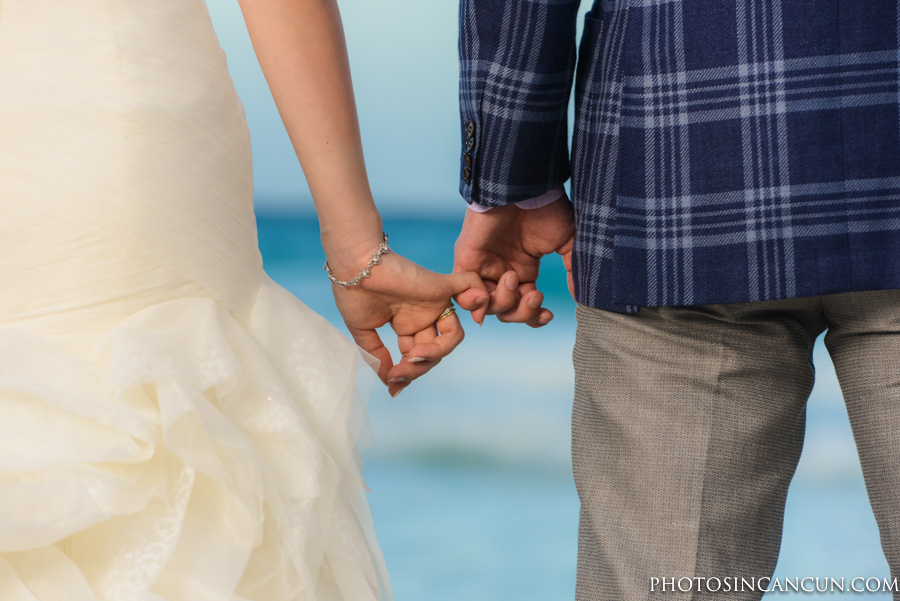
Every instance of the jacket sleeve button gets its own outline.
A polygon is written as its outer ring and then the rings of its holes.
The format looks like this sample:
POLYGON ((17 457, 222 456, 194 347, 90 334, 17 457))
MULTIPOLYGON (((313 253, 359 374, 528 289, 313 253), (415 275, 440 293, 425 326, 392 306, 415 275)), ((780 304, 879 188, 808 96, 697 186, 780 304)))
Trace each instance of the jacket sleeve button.
POLYGON ((474 136, 476 128, 474 121, 468 121, 465 128, 465 133, 467 138, 470 138, 474 136))

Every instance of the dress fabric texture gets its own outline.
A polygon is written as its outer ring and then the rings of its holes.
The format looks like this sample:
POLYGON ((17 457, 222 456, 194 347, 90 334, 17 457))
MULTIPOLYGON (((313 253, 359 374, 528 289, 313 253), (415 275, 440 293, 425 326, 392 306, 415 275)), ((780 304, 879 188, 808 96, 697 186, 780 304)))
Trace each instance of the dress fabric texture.
POLYGON ((0 599, 7 601, 366 601, 390 595, 367 504, 354 441, 366 422, 356 374, 371 374, 368 361, 351 341, 268 277, 262 267, 253 209, 250 143, 244 115, 203 0, 82 0, 0 0, 0 343, 0 599))

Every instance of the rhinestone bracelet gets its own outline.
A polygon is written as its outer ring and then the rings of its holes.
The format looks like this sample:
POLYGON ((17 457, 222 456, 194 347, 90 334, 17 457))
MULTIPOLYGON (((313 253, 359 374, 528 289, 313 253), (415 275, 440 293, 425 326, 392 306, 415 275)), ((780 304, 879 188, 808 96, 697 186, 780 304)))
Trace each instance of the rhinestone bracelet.
POLYGON ((373 266, 378 265, 381 261, 381 256, 387 253, 390 249, 388 245, 388 235, 383 232, 383 241, 379 246, 377 252, 370 259, 367 265, 361 269, 357 276, 347 281, 338 280, 333 274, 327 260, 324 264, 324 268, 330 281, 342 287, 353 286, 359 285, 361 279, 370 276, 370 271, 373 266))

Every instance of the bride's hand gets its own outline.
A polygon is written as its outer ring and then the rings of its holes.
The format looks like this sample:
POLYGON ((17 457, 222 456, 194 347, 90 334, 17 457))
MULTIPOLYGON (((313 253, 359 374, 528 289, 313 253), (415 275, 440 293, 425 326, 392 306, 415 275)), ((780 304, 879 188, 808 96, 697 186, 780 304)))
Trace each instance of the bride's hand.
MULTIPOLYGON (((427 372, 454 349, 465 337, 457 313, 436 321, 450 304, 450 299, 467 290, 485 288, 480 277, 473 273, 437 274, 391 251, 381 256, 380 263, 371 268, 369 277, 362 278, 358 286, 332 286, 337 306, 353 338, 359 346, 380 360, 379 377, 388 385, 389 393, 395 396, 413 380, 427 372), (397 335, 401 359, 395 365, 389 352, 375 329, 389 323, 397 335)), ((462 308, 473 312, 473 320, 482 322, 490 296, 485 292, 480 295, 471 293, 463 298, 462 308)), ((371 255, 346 262, 348 266, 340 265, 340 261, 328 260, 336 277, 345 280, 355 276, 371 255)))

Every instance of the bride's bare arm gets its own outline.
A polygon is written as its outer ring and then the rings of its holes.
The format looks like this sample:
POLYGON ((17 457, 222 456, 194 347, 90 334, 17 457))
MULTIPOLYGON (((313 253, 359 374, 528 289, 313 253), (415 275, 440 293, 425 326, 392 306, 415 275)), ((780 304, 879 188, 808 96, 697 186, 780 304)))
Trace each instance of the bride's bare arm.
POLYGON ((256 53, 313 195, 329 260, 336 270, 349 269, 342 275, 352 275, 360 260, 378 246, 382 234, 381 218, 374 204, 366 172, 344 36, 336 0, 239 0, 256 53))
MULTIPOLYGON (((323 248, 336 277, 349 280, 365 265, 382 240, 382 221, 374 203, 366 172, 342 26, 336 0, 239 0, 254 48, 311 190, 320 222, 323 248)), ((335 299, 350 331, 358 344, 382 360, 381 374, 394 394, 435 364, 462 340, 462 330, 455 315, 433 326, 451 296, 483 284, 475 274, 440 275, 425 269, 391 252, 356 288, 335 288, 335 299), (374 329, 389 322, 395 329, 403 359, 395 366, 374 329)), ((467 294, 462 300, 478 320, 483 320, 488 296, 467 294)))

